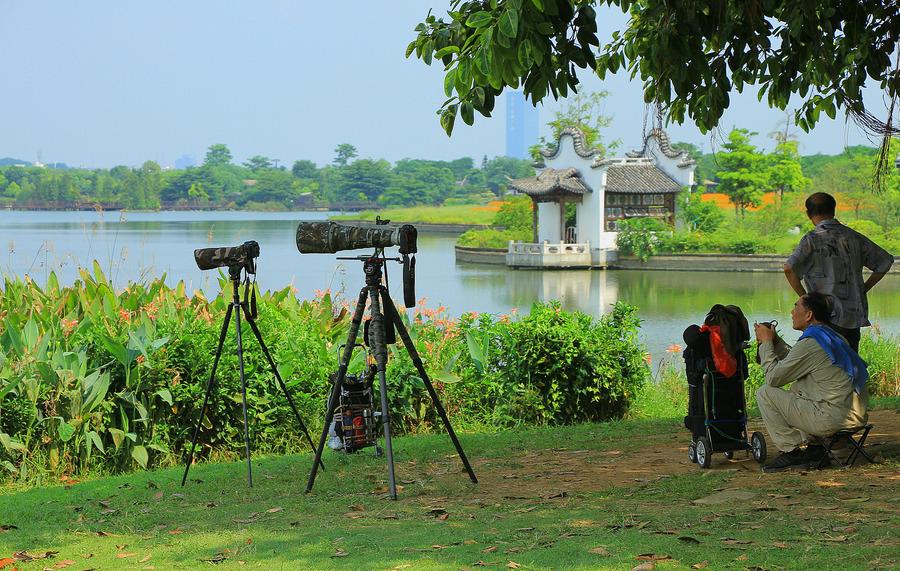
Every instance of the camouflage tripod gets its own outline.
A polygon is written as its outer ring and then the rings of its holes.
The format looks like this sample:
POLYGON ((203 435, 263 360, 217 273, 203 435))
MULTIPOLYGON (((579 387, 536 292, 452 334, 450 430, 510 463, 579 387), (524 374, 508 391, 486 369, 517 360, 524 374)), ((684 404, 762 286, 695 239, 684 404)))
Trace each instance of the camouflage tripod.
POLYGON ((266 345, 263 340, 255 319, 248 306, 246 289, 245 299, 241 301, 240 292, 241 273, 244 265, 229 266, 229 278, 232 284, 233 298, 226 311, 226 315, 221 329, 210 377, 206 387, 203 403, 192 440, 190 453, 186 463, 181 485, 185 485, 193 458, 200 429, 215 382, 215 376, 231 317, 235 317, 237 349, 242 396, 244 442, 249 486, 253 486, 247 407, 247 397, 241 328, 241 313, 243 313, 261 348, 273 374, 286 398, 295 417, 311 448, 315 448, 309 433, 266 345))
POLYGON ((381 412, 388 469, 390 498, 396 500, 397 496, 385 371, 387 362, 386 326, 398 332, 419 374, 472 482, 477 484, 477 479, 472 469, 413 343, 386 288, 382 283, 382 271, 386 258, 380 257, 381 249, 377 249, 374 255, 340 259, 363 261, 366 286, 361 290, 351 323, 347 339, 328 401, 325 421, 306 489, 307 494, 312 490, 328 433, 338 402, 362 321, 367 299, 370 304, 370 321, 368 345, 375 358, 380 390, 381 412))

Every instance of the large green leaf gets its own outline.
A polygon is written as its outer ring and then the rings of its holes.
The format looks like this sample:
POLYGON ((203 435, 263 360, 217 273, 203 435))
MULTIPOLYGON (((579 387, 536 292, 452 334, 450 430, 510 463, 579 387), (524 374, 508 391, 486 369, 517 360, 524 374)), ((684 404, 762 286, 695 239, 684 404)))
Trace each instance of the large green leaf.
POLYGON ((101 453, 104 453, 105 451, 102 439, 99 434, 95 431, 90 431, 86 434, 95 447, 100 450, 101 453))
POLYGON ((143 445, 138 445, 133 447, 131 454, 134 459, 141 467, 146 469, 148 464, 149 456, 147 449, 143 445))
POLYGON ((27 450, 27 447, 17 441, 12 439, 8 434, 0 432, 0 443, 7 452, 11 452, 15 450, 22 451, 27 450))
POLYGON ((476 28, 481 28, 490 24, 492 20, 491 13, 486 11, 479 11, 470 15, 466 21, 466 26, 476 28))
POLYGON ((502 35, 508 38, 515 38, 518 30, 518 13, 512 9, 507 9, 500 18, 498 24, 500 32, 502 35))
POLYGON ((61 420, 57 430, 58 430, 58 434, 62 442, 67 442, 72 439, 75 434, 75 428, 63 420, 61 420))
POLYGON ((82 382, 83 390, 83 394, 82 415, 91 412, 106 397, 110 384, 110 378, 108 373, 102 373, 98 370, 84 378, 82 382))

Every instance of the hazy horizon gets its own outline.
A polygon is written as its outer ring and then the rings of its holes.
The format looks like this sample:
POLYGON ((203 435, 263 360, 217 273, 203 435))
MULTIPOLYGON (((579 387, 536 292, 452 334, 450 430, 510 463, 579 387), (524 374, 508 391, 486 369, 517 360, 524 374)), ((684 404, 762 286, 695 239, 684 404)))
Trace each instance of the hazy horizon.
MULTIPOLYGON (((239 163, 256 154, 268 156, 289 167, 294 160, 309 159, 321 166, 330 163, 338 143, 353 143, 362 158, 451 160, 459 157, 502 156, 505 146, 505 97, 500 97, 492 119, 478 117, 472 128, 459 121, 451 139, 440 128, 435 111, 443 100, 441 66, 404 58, 405 48, 430 6, 409 0, 377 5, 342 1, 312 5, 272 0, 247 3, 199 0, 185 4, 167 0, 144 4, 98 0, 88 5, 44 1, 0 0, 5 16, 0 23, 0 50, 6 54, 5 85, 0 98, 5 123, 0 142, 0 157, 86 167, 138 166, 147 159, 171 167, 180 156, 191 155, 199 164, 210 144, 226 143, 239 163)), ((613 116, 612 126, 603 133, 604 141, 621 139, 620 153, 640 146, 645 116, 640 81, 630 81, 623 72, 603 82, 587 70, 581 74, 583 91, 608 90, 606 114, 613 116)), ((777 129, 785 113, 757 102, 755 89, 735 96, 720 125, 723 133, 733 126, 752 128, 760 133, 753 141, 766 149, 773 146, 766 134, 777 129)), ((837 154, 847 145, 876 144, 842 117, 823 121, 808 135, 797 129, 801 154, 837 154)), ((667 126, 673 140, 693 143, 708 152, 723 136, 702 135, 694 125, 667 126)), ((599 27, 606 36, 626 21, 619 12, 600 10, 599 27)), ((562 103, 550 100, 538 106, 543 135, 550 116, 562 103)), ((873 113, 883 115, 879 90, 870 87, 866 97, 873 113)), ((429 3, 441 15, 449 4, 429 3)))

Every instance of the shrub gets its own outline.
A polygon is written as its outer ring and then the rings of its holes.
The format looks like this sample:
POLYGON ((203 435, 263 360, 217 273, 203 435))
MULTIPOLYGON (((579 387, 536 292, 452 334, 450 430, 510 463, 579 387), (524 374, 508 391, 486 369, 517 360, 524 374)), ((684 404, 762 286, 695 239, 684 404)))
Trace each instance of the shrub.
POLYGON ((500 206, 492 222, 492 226, 499 226, 503 227, 507 230, 517 230, 531 232, 533 219, 532 208, 532 200, 527 196, 513 196, 506 199, 500 206))
POLYGON ((533 305, 530 314, 517 321, 497 321, 483 317, 478 320, 463 319, 460 324, 461 334, 465 336, 468 350, 460 359, 459 368, 462 379, 484 377, 490 390, 485 396, 487 407, 495 411, 494 422, 507 424, 528 423, 566 423, 603 420, 622 416, 649 373, 637 335, 640 323, 635 308, 621 303, 616 305, 611 313, 598 320, 580 312, 562 312, 558 302, 533 305))
POLYGON ((652 255, 656 254, 659 240, 655 232, 670 231, 669 227, 661 221, 653 218, 638 218, 620 221, 616 244, 623 255, 633 255, 639 258, 642 262, 646 262, 652 255))
POLYGON ((532 238, 532 232, 530 228, 526 230, 499 230, 493 229, 473 230, 469 230, 462 234, 457 240, 456 244, 463 247, 484 248, 493 248, 506 249, 510 241, 517 241, 530 242, 532 238))

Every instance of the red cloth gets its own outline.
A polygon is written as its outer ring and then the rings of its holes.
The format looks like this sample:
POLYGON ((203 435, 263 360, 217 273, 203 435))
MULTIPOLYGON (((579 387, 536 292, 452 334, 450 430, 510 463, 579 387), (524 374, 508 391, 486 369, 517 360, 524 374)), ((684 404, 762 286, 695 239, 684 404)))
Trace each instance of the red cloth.
POLYGON ((711 349, 716 370, 726 378, 731 377, 737 372, 737 361, 726 349, 721 334, 719 326, 709 326, 705 324, 700 327, 701 332, 708 331, 710 334, 710 341, 711 349))

